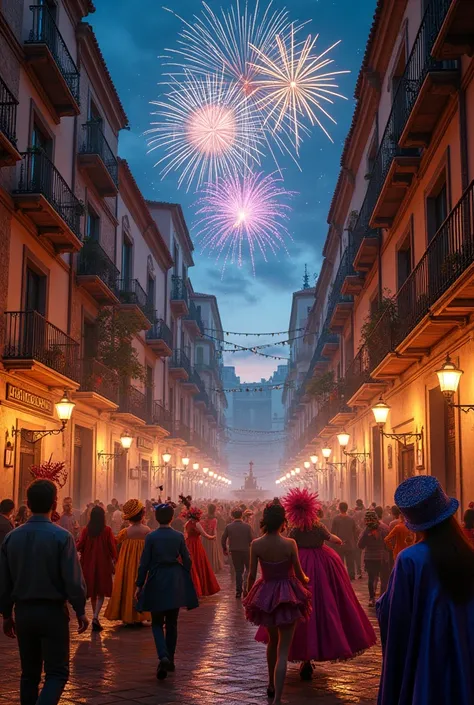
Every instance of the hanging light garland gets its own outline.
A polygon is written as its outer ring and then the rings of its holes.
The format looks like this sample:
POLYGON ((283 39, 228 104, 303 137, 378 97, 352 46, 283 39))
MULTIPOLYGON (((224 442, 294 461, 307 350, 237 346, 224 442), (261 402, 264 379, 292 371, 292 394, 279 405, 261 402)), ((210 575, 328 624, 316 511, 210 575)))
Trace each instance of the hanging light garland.
POLYGON ((305 328, 299 328, 291 330, 283 331, 275 331, 266 333, 262 332, 258 333, 238 332, 222 331, 217 329, 209 328, 204 328, 205 332, 216 333, 223 333, 228 336, 230 335, 246 337, 273 337, 276 335, 282 335, 286 334, 290 335, 297 332, 301 332, 305 330, 305 328))

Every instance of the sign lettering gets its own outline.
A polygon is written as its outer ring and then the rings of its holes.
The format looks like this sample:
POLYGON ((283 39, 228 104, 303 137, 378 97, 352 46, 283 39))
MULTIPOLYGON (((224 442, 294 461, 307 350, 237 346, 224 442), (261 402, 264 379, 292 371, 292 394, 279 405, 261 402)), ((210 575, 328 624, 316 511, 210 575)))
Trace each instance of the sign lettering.
POLYGON ((53 415, 53 405, 51 400, 37 395, 16 386, 10 383, 7 383, 7 392, 6 396, 7 400, 11 400, 24 405, 25 406, 53 415))

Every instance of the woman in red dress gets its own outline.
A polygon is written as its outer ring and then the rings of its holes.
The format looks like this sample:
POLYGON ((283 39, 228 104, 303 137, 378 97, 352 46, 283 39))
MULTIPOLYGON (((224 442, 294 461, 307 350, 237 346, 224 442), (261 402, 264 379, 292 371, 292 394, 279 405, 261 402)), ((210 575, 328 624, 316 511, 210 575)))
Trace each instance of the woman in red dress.
POLYGON ((99 631, 103 629, 99 621, 99 616, 105 597, 110 597, 112 592, 112 578, 114 571, 114 564, 117 558, 117 550, 115 538, 110 527, 106 526, 105 510, 101 507, 95 506, 91 511, 89 523, 83 530, 76 547, 81 556, 80 560, 87 588, 87 595, 91 600, 93 610, 92 631, 99 631))
POLYGON ((192 560, 191 575, 198 597, 206 596, 210 596, 220 591, 220 587, 213 571, 205 550, 202 544, 201 537, 202 536, 209 540, 216 540, 216 535, 207 534, 203 528, 200 522, 202 511, 196 507, 192 507, 186 497, 185 510, 181 516, 186 519, 185 530, 186 544, 192 560))

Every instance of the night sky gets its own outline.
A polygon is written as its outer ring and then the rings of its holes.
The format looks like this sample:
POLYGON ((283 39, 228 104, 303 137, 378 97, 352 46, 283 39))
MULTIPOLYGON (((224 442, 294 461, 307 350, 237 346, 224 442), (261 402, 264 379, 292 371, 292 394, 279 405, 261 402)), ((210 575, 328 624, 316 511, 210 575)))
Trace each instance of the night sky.
MULTIPOLYGON (((288 243, 289 257, 282 251, 276 259, 270 254, 267 262, 257 255, 255 278, 249 266, 228 265, 224 275, 212 255, 200 253, 197 244, 195 255, 196 265, 190 273, 195 291, 216 294, 225 330, 253 332, 288 329, 292 292, 302 287, 304 267, 306 262, 313 281, 321 266, 321 251, 327 231, 326 217, 338 174, 340 155, 354 109, 353 91, 366 43, 376 0, 292 0, 286 3, 278 0, 273 4, 276 9, 288 7, 293 21, 312 20, 306 27, 307 35, 319 33, 318 48, 322 51, 340 38, 343 42, 331 52, 335 70, 349 69, 351 73, 339 77, 340 92, 350 100, 337 99, 330 110, 338 125, 328 124, 334 145, 316 126, 304 141, 300 153, 300 172, 289 157, 278 160, 284 170, 285 188, 296 193, 291 202, 293 209, 289 225, 293 240, 288 243)), ((96 0, 97 12, 88 18, 94 28, 110 71, 129 118, 131 129, 120 135, 120 155, 128 161, 145 198, 181 203, 192 235, 196 194, 177 187, 178 174, 171 174, 163 181, 154 165, 157 156, 147 153, 144 132, 152 121, 150 101, 163 97, 161 56, 167 48, 175 47, 181 22, 163 9, 160 0, 96 0)), ((226 363, 234 365, 244 381, 258 381, 271 373, 279 362, 247 353, 226 356, 226 363)), ((188 21, 202 9, 200 0, 163 1, 188 21)), ((207 0, 214 12, 230 4, 236 0, 207 0)), ((228 339, 244 345, 263 341, 233 337, 228 339)), ((289 347, 268 349, 276 355, 287 356, 289 347)), ((273 171, 272 164, 264 163, 267 171, 273 171)))

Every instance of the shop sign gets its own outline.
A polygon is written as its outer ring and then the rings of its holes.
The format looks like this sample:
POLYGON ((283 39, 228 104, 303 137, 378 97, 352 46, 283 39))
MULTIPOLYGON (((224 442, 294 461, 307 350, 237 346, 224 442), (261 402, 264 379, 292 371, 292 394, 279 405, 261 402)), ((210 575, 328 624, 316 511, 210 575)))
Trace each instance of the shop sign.
POLYGON ((138 436, 137 439, 137 448, 139 448, 145 450, 152 451, 153 449, 153 441, 150 440, 146 438, 138 436))
POLYGON ((40 396, 18 387, 10 383, 7 383, 6 399, 19 403, 27 407, 44 413, 53 414, 53 404, 51 400, 40 396))

